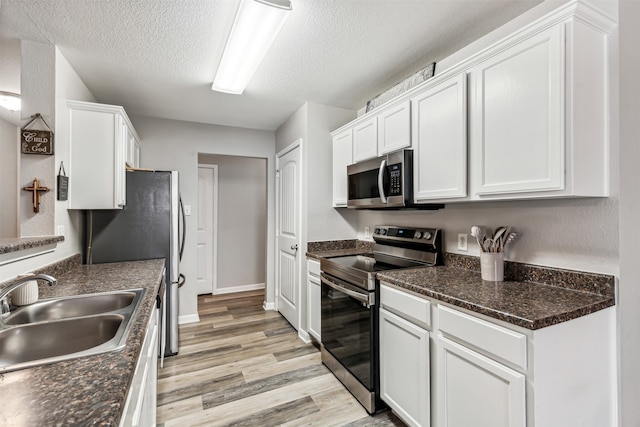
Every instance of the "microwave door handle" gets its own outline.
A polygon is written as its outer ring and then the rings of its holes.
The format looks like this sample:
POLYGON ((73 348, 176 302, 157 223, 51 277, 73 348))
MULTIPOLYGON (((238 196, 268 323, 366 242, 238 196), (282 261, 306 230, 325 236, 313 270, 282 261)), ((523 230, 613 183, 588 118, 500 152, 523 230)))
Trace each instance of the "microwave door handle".
POLYGON ((386 169, 387 161, 385 158, 381 163, 379 168, 378 179, 378 186, 380 197, 381 202, 385 204, 387 203, 387 198, 384 191, 383 179, 384 175, 386 169))

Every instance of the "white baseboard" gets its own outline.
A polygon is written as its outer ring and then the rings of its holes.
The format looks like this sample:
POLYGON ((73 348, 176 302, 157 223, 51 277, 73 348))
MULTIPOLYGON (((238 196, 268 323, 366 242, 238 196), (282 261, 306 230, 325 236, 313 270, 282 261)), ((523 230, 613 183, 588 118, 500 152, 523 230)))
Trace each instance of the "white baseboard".
POLYGON ((301 329, 298 332, 298 337, 306 344, 311 343, 311 336, 305 331, 301 329))
POLYGON ((253 284, 238 286, 218 288, 214 290, 214 295, 249 291, 262 289, 266 288, 264 283, 259 283, 257 284, 253 284))
POLYGON ((185 315, 179 316, 179 325, 191 323, 196 323, 200 321, 200 319, 197 313, 195 314, 185 315))
POLYGON ((275 311, 277 310, 275 302, 268 302, 264 301, 263 304, 263 308, 265 311, 270 310, 275 311))

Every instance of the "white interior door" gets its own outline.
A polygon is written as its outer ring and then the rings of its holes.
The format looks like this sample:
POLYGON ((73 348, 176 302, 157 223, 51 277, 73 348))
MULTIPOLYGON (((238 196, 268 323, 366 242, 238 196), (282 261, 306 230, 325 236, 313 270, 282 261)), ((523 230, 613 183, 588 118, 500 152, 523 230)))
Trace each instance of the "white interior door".
POLYGON ((197 234, 198 241, 197 246, 197 294, 210 294, 215 293, 215 276, 217 260, 215 248, 215 236, 217 191, 217 165, 200 165, 198 169, 198 212, 197 225, 198 229, 197 234))
POLYGON ((301 287, 299 274, 300 268, 300 257, 298 247, 300 240, 300 221, 301 209, 300 186, 300 156, 301 148, 299 142, 277 154, 276 162, 277 172, 277 213, 277 225, 276 229, 277 247, 277 304, 278 310, 289 322, 294 328, 299 329, 300 309, 300 297, 301 287))

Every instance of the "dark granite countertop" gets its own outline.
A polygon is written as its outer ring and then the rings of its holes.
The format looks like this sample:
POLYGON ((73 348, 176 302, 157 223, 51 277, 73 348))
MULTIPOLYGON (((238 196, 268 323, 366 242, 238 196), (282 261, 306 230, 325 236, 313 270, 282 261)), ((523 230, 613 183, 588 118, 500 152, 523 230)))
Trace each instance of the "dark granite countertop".
POLYGON ((164 260, 150 260, 74 267, 71 271, 58 275, 58 286, 52 287, 39 283, 39 298, 43 298, 139 288, 146 290, 137 312, 134 316, 126 347, 122 350, 0 374, 0 394, 2 398, 2 407, 0 411, 0 426, 114 426, 118 425, 124 406, 127 393, 135 368, 149 318, 154 306, 155 297, 162 277, 164 260))
POLYGON ((361 255, 371 253, 371 251, 364 248, 350 248, 346 249, 329 250, 321 251, 310 251, 306 253, 306 257, 314 259, 319 261, 323 258, 328 258, 341 256, 356 255, 361 255))
POLYGON ((0 254, 2 254, 39 247, 48 245, 64 241, 64 236, 43 236, 41 237, 9 238, 4 238, 0 239, 0 254))
MULTIPOLYGON (((404 289, 528 329, 535 330, 580 317, 611 306, 615 305, 615 280, 613 276, 518 263, 507 261, 505 265, 505 277, 509 279, 503 282, 489 282, 481 280, 479 257, 443 253, 444 266, 384 271, 377 274, 378 279, 404 289)), ((307 257, 318 260, 339 256, 371 253, 373 247, 363 242, 353 240, 348 241, 314 242, 309 244, 307 257)))
POLYGON ((583 316, 614 305, 615 301, 613 296, 574 290, 562 287, 525 281, 490 282, 481 280, 480 272, 453 267, 439 266, 404 270, 388 271, 376 274, 381 281, 463 308, 522 327, 533 330, 549 326, 583 316))

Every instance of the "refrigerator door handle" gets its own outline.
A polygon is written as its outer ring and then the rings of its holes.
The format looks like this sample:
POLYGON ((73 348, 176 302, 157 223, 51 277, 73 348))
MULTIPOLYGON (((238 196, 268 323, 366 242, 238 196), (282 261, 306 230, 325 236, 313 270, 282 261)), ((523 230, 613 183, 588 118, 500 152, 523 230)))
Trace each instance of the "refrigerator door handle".
MULTIPOLYGON (((181 242, 179 252, 179 260, 181 261, 183 254, 185 242, 186 234, 186 217, 184 207, 181 196, 179 196, 179 204, 181 212, 182 226, 181 228, 179 222, 179 233, 181 233, 181 242)), ((185 276, 180 275, 183 277, 185 276)))

